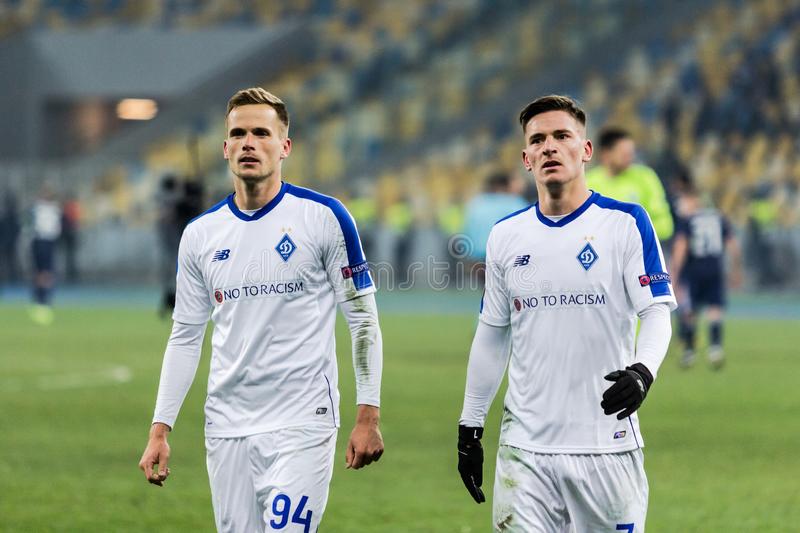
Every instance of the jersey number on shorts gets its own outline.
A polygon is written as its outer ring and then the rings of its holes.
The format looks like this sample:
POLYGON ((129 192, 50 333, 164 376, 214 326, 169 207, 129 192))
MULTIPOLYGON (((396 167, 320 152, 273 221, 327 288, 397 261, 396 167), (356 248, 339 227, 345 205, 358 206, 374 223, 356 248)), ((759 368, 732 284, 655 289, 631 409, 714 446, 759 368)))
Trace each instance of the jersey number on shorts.
POLYGON ((619 531, 624 531, 627 533, 633 533, 634 531, 634 523, 630 523, 626 524, 617 524, 616 526, 616 530, 619 531))
MULTIPOLYGON (((279 494, 274 498, 272 506, 272 514, 280 520, 270 520, 269 524, 271 528, 277 530, 282 529, 288 524, 291 507, 291 500, 289 496, 285 494, 279 494)), ((291 523, 299 524, 304 526, 304 533, 309 533, 311 524, 312 511, 309 509, 305 514, 305 516, 301 516, 308 500, 308 496, 302 496, 294 512, 291 517, 291 523)))

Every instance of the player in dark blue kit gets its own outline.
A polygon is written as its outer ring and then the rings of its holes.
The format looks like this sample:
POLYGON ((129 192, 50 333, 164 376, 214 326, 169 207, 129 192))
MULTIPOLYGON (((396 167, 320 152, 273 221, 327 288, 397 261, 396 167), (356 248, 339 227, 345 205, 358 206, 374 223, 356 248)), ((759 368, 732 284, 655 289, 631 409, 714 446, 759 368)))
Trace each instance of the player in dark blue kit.
POLYGON ((676 226, 672 258, 671 272, 680 304, 680 337, 685 346, 680 366, 687 368, 693 364, 695 357, 695 342, 698 314, 704 307, 709 325, 709 343, 708 358, 713 368, 720 369, 724 362, 724 353, 722 347, 723 314, 726 301, 726 256, 730 257, 731 266, 729 282, 734 287, 738 287, 742 281, 740 248, 728 221, 716 208, 704 206, 694 184, 685 184, 678 205, 680 216, 676 226))

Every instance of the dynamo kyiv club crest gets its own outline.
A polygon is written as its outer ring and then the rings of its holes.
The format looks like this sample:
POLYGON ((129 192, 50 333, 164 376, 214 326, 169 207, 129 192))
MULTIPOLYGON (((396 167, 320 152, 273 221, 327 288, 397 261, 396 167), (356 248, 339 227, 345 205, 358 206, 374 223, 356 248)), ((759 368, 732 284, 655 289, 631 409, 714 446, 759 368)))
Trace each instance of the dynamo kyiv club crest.
POLYGON ((278 253, 284 261, 287 261, 297 248, 293 241, 289 238, 288 234, 284 234, 283 238, 279 242, 275 248, 278 253))
POLYGON ((593 249, 588 242, 585 247, 580 251, 577 257, 578 260, 583 267, 587 271, 594 265, 598 258, 597 252, 593 249))

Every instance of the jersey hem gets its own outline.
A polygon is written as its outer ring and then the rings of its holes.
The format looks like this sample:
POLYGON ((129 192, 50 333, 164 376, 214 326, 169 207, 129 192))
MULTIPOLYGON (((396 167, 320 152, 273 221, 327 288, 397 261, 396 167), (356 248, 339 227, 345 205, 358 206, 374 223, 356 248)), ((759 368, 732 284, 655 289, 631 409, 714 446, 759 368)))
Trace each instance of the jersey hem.
POLYGON ((341 300, 339 295, 336 295, 336 303, 342 303, 364 296, 378 292, 374 284, 371 286, 360 290, 355 294, 351 295, 347 294, 342 295, 341 300))
POLYGON ((670 295, 664 295, 660 296, 654 297, 648 301, 646 305, 636 310, 637 314, 654 304, 666 303, 669 307, 671 312, 678 308, 677 302, 674 296, 670 295))
POLYGON ((498 321, 495 321, 488 319, 482 315, 480 316, 479 317, 479 321, 483 322, 488 325, 490 326, 497 327, 505 327, 510 325, 510 321, 508 322, 503 323, 498 321))
POLYGON ((376 400, 373 396, 372 398, 357 398, 356 402, 356 406, 364 405, 365 406, 369 406, 373 407, 380 408, 380 399, 376 400))
POLYGON ((500 439, 499 445, 509 446, 522 449, 526 451, 537 453, 550 454, 581 455, 590 455, 626 452, 644 448, 644 441, 639 445, 632 443, 617 447, 556 447, 544 446, 527 443, 522 443, 500 439))
POLYGON ((243 430, 217 431, 210 431, 206 428, 205 437, 212 438, 238 438, 251 436, 257 434, 292 428, 303 427, 318 427, 336 429, 340 427, 338 420, 334 426, 331 422, 325 423, 320 420, 304 420, 296 423, 286 424, 257 426, 243 430))
POLYGON ((173 313, 172 317, 173 321, 178 322, 189 325, 206 325, 210 317, 206 316, 197 318, 195 316, 187 315, 183 314, 173 313))

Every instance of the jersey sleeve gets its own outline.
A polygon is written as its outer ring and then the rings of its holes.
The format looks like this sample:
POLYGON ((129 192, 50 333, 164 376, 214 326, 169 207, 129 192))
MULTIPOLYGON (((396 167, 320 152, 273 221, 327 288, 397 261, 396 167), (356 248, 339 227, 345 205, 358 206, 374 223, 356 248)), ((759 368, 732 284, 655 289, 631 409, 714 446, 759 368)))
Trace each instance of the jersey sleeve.
POLYGON ((508 325, 510 321, 510 312, 508 292, 505 280, 505 269, 497 254, 497 231, 492 231, 487 241, 486 258, 485 289, 481 301, 479 319, 488 325, 500 327, 508 325))
POLYGON ((637 205, 630 213, 633 218, 625 234, 625 247, 623 271, 625 289, 637 314, 654 303, 667 303, 672 310, 677 307, 670 277, 666 268, 660 245, 651 221, 647 213, 642 207, 637 205))
POLYGON ((212 305, 209 294, 204 282, 201 269, 196 256, 196 246, 197 238, 195 226, 189 224, 183 233, 179 247, 177 271, 175 308, 173 314, 173 320, 186 324, 204 324, 208 321, 212 305))
POLYGON ((325 215, 325 219, 322 224, 324 229, 323 262, 330 282, 334 290, 337 302, 341 302, 376 292, 376 287, 369 269, 369 265, 365 257, 354 219, 341 202, 332 198, 327 206, 331 208, 325 215))

